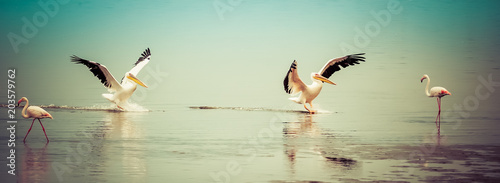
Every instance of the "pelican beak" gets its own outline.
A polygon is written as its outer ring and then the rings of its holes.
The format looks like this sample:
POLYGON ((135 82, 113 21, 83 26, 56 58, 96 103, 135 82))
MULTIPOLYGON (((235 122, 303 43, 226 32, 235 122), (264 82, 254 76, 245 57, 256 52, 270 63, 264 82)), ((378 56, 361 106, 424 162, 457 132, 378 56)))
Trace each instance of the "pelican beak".
POLYGON ((129 79, 142 86, 146 88, 148 88, 148 86, 147 86, 141 81, 133 75, 132 74, 128 74, 127 77, 129 79))
POLYGON ((337 85, 335 83, 322 76, 314 76, 313 78, 317 79, 324 82, 334 85, 337 85))

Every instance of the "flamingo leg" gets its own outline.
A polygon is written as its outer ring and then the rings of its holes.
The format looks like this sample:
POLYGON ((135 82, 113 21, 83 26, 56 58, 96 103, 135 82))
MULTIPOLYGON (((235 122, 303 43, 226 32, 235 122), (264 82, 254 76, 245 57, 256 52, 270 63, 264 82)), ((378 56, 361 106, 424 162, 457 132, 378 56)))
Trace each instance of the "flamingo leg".
POLYGON ((24 138, 23 142, 25 142, 26 137, 27 137, 31 130, 34 122, 35 120, 34 118, 33 121, 30 127, 30 128, 24 138))
POLYGON ((436 117, 436 122, 435 120, 436 126, 437 127, 438 127, 438 123, 439 113, 438 114, 436 117))
POLYGON ((441 97, 436 98, 438 99, 438 106, 440 112, 441 110, 441 97))
POLYGON ((439 109, 438 112, 436 119, 436 126, 438 130, 438 136, 440 133, 440 121, 441 105, 441 97, 437 97, 438 109, 439 109))
POLYGON ((439 110, 438 114, 439 118, 438 129, 438 135, 440 132, 440 120, 441 106, 441 97, 439 97, 439 110))
POLYGON ((440 115, 440 109, 439 96, 437 99, 437 103, 439 108, 438 115, 436 117, 435 124, 436 122, 436 127, 438 127, 438 119, 440 115))
POLYGON ((47 140, 48 143, 49 141, 49 140, 46 134, 46 132, 43 125, 40 120, 39 118, 38 120, 41 125, 47 140))

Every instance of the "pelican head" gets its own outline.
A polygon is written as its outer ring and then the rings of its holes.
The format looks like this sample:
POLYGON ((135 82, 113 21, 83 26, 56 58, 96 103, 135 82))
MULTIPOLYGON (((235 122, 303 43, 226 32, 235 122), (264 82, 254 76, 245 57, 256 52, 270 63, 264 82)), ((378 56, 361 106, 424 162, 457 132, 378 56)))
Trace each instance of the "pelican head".
POLYGON ((333 85, 337 85, 335 83, 329 80, 323 76, 317 73, 312 73, 311 76, 313 80, 317 80, 328 83, 333 85))
POLYGON ((428 78, 428 75, 425 74, 421 79, 421 82, 424 82, 422 81, 428 78))
POLYGON ((127 73, 127 76, 126 77, 136 83, 146 88, 147 88, 149 87, 145 85, 145 84, 132 74, 131 73, 127 73))

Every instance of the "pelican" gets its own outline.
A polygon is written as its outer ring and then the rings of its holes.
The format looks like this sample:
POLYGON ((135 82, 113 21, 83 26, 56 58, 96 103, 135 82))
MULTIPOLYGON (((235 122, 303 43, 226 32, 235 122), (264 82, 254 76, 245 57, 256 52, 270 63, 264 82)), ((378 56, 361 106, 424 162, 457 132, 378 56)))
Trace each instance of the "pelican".
POLYGON ((317 112, 313 108, 312 101, 317 97, 321 90, 324 82, 334 85, 337 85, 328 79, 332 74, 341 69, 340 66, 344 68, 351 65, 359 64, 359 61, 365 61, 364 53, 359 53, 329 60, 318 73, 311 73, 311 78, 313 82, 311 85, 306 85, 299 77, 297 71, 297 62, 294 60, 289 69, 283 82, 285 91, 293 96, 300 93, 299 97, 293 97, 288 99, 300 104, 303 104, 306 110, 313 114, 317 112), (306 105, 306 103, 310 103, 311 109, 309 109, 306 105))
POLYGON ((75 55, 71 56, 71 62, 78 64, 82 64, 88 67, 90 71, 94 74, 108 90, 109 93, 102 94, 103 97, 116 104, 118 108, 123 110, 123 106, 128 106, 128 100, 136 89, 138 84, 146 88, 148 87, 141 81, 136 77, 140 70, 149 62, 151 57, 151 53, 148 47, 141 55, 135 63, 133 68, 128 72, 127 71, 119 84, 112 74, 108 71, 107 67, 96 62, 90 61, 79 57, 75 55))

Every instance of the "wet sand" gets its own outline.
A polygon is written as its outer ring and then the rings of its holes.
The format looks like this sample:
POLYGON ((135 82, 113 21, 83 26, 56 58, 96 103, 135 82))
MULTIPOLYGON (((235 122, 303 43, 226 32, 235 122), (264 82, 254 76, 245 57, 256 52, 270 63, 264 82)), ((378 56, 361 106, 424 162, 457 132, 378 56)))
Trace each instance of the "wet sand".
POLYGON ((458 145, 446 146, 432 145, 410 146, 403 145, 399 146, 387 146, 361 145, 353 148, 349 154, 355 154, 361 159, 365 168, 369 169, 368 173, 358 178, 348 179, 338 179, 341 181, 351 181, 355 182, 362 181, 390 181, 413 182, 472 182, 476 181, 481 182, 492 182, 500 180, 500 146, 466 145, 458 145))

